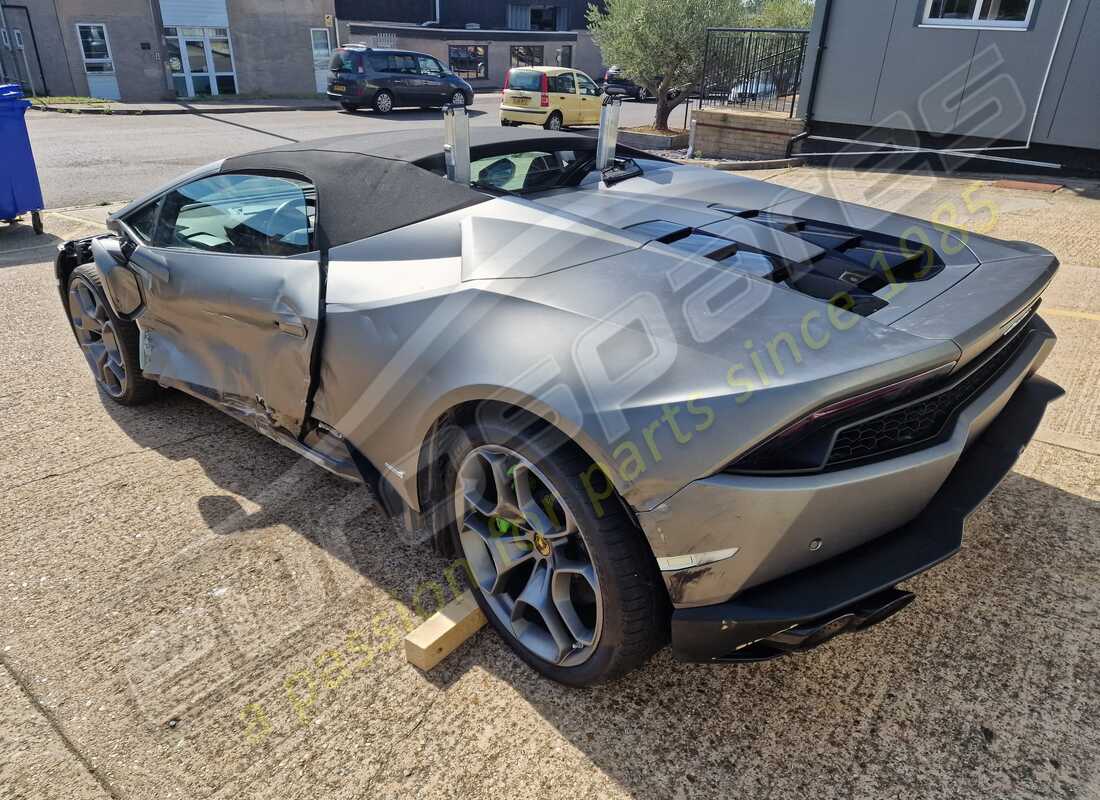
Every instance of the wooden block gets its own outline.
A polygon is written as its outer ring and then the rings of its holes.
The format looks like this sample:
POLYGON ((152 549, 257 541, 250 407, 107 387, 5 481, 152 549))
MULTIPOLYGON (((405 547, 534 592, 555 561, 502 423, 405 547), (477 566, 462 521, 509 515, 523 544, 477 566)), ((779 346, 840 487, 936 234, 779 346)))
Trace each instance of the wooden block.
POLYGON ((995 181, 991 184, 996 188, 1031 191, 1035 191, 1051 193, 1055 192, 1062 188, 1061 184, 1041 182, 1003 179, 995 181))
POLYGON ((434 667, 469 638, 487 622, 471 592, 467 590, 429 618, 404 638, 404 649, 406 660, 418 668, 427 671, 434 667))

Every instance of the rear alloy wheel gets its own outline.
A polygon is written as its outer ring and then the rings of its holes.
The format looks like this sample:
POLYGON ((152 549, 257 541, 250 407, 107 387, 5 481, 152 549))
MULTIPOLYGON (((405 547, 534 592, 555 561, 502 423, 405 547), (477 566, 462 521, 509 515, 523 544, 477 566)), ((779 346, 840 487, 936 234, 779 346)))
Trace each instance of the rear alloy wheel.
POLYGON ((388 91, 381 91, 376 94, 373 105, 376 112, 383 114, 388 114, 393 110, 394 104, 393 96, 388 91))
POLYGON ((637 94, 637 100, 641 102, 648 101, 651 97, 649 91, 644 87, 640 87, 637 94))
POLYGON ((155 398, 157 385, 141 376, 138 353, 139 333, 136 324, 119 318, 107 302, 100 277, 94 265, 88 264, 77 268, 69 278, 67 312, 82 351, 98 385, 113 400, 123 405, 139 405, 155 398))
POLYGON ((608 681, 642 664, 667 638, 667 597, 646 540, 616 498, 592 505, 580 476, 590 475, 591 462, 571 443, 548 429, 533 438, 508 424, 466 428, 467 438, 450 452, 456 547, 465 559, 476 599, 492 625, 527 663, 548 677, 570 685, 588 685, 608 681))
POLYGON ((563 120, 561 114, 555 110, 550 115, 544 124, 544 129, 556 131, 561 130, 563 126, 563 120))

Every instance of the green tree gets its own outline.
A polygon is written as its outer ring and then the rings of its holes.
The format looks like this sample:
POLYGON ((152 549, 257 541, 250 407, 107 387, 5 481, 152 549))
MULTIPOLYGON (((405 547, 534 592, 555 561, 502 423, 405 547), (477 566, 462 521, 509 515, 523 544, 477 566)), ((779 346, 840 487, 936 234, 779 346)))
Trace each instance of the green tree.
POLYGON ((748 23, 751 27, 772 28, 809 28, 811 23, 814 9, 814 0, 757 0, 750 5, 751 10, 748 23))
POLYGON ((705 49, 706 27, 738 26, 746 22, 748 9, 742 0, 606 0, 606 13, 589 4, 587 15, 588 26, 607 63, 621 67, 630 78, 647 89, 656 100, 654 128, 667 131, 670 112, 688 97, 690 89, 701 77, 705 49))

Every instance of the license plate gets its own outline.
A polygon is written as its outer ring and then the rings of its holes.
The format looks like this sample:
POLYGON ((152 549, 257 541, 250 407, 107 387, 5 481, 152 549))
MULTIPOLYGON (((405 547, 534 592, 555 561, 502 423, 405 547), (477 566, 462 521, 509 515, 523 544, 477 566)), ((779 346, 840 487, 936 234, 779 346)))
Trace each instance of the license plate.
POLYGON ((518 105, 527 105, 529 98, 525 96, 517 96, 512 99, 518 105))
POLYGON ((344 85, 340 84, 332 84, 330 87, 330 91, 337 93, 344 93, 346 89, 344 85))

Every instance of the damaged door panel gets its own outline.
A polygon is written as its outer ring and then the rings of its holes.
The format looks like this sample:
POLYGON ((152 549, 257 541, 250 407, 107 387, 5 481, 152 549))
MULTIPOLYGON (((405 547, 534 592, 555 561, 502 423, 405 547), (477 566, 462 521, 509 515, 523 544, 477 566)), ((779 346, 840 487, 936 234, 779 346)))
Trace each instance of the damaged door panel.
POLYGON ((260 426, 271 426, 297 436, 301 431, 306 412, 321 296, 320 255, 313 245, 316 201, 313 186, 303 181, 269 175, 231 174, 203 178, 180 187, 165 195, 150 246, 138 245, 129 260, 143 276, 146 312, 140 317, 142 370, 148 376, 199 395, 260 426))

